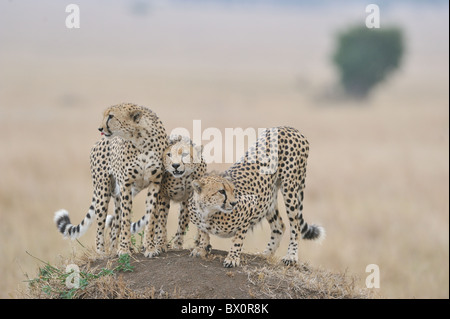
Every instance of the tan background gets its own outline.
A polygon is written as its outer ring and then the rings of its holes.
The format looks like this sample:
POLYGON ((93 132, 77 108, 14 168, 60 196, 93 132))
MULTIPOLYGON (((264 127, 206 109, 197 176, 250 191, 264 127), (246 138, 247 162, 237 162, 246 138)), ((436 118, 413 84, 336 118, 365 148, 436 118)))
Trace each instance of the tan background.
MULTIPOLYGON (((125 101, 148 106, 158 114, 169 131, 179 126, 192 130, 192 120, 201 120, 202 128, 251 128, 290 125, 300 129, 311 143, 304 211, 307 221, 321 223, 327 229, 327 239, 321 246, 306 241, 300 244, 300 259, 324 268, 356 274, 361 278, 356 284, 364 286, 367 264, 379 264, 381 275, 381 296, 395 298, 449 298, 449 177, 448 4, 425 5, 407 1, 380 6, 382 27, 394 24, 404 28, 406 51, 401 69, 375 90, 368 101, 343 101, 334 90, 339 77, 331 61, 337 32, 350 25, 365 22, 365 5, 354 2, 340 6, 326 1, 316 5, 272 5, 270 1, 260 5, 249 2, 239 5, 152 1, 144 14, 133 14, 133 1, 77 1, 81 11, 81 29, 65 28, 65 4, 48 1, 0 1, 0 297, 9 298, 26 278, 24 274, 35 275, 39 263, 25 252, 54 263, 83 247, 62 238, 53 223, 53 213, 60 208, 68 209, 74 223, 80 222, 89 207, 92 189, 89 168, 89 149, 99 137, 97 130, 104 108, 125 101)), ((251 252, 263 251, 269 235, 267 224, 263 223, 248 235, 244 250, 251 252)), ((143 194, 135 198, 135 219, 143 215, 143 194)), ((89 247, 94 246, 94 226, 80 242, 89 247)), ((175 205, 170 213, 169 236, 173 235, 176 221, 175 205)), ((229 240, 213 238, 214 247, 228 250, 229 240)), ((285 254, 288 239, 286 235, 278 256, 285 254)), ((210 165, 211 169, 225 169, 230 164, 210 165)), ((185 245, 193 246, 192 230, 185 245)))

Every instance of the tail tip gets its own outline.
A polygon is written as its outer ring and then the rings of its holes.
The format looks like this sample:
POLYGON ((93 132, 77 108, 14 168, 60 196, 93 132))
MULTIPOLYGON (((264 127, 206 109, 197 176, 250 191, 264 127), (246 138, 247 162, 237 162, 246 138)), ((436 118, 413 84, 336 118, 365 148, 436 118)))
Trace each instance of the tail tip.
POLYGON ((54 215, 54 221, 56 222, 62 218, 63 218, 69 215, 68 211, 64 209, 59 209, 61 210, 56 211, 54 215))
POLYGON ((309 240, 313 240, 319 243, 322 243, 326 236, 326 232, 324 228, 322 226, 316 225, 310 225, 309 229, 308 230, 304 235, 303 238, 309 240))
POLYGON ((67 236, 66 231, 67 225, 71 224, 70 223, 69 214, 67 210, 63 209, 61 209, 56 212, 54 216, 54 221, 58 229, 64 236, 65 237, 67 236))

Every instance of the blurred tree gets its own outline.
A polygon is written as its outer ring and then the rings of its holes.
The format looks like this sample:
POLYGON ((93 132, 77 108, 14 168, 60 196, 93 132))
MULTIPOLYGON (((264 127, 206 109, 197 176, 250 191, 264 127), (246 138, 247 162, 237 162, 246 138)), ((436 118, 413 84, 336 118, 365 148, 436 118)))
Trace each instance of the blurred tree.
POLYGON ((341 33, 338 36, 338 43, 337 50, 332 58, 334 62, 340 70, 341 82, 347 94, 359 98, 365 98, 374 86, 385 79, 387 75, 399 66, 403 52, 403 38, 401 30, 397 28, 386 28, 370 29, 358 26, 341 33))

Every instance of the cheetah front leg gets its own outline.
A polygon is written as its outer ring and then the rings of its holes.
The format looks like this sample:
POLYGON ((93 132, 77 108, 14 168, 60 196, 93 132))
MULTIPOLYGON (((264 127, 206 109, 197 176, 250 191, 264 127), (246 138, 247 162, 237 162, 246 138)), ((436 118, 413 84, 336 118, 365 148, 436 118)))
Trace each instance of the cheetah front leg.
POLYGON ((149 188, 147 195, 146 204, 146 213, 148 222, 145 228, 144 241, 143 239, 144 256, 151 258, 157 256, 161 252, 157 251, 154 238, 155 238, 155 224, 159 221, 159 217, 158 196, 160 189, 160 183, 152 183, 149 188))
POLYGON ((110 228, 110 250, 111 252, 117 249, 117 238, 120 232, 121 209, 120 202, 120 196, 115 196, 114 199, 114 214, 112 217, 110 228))
POLYGON ((120 242, 119 247, 117 253, 119 255, 130 254, 131 234, 130 226, 131 224, 131 216, 132 198, 132 194, 131 187, 124 187, 120 195, 121 217, 120 242))
POLYGON ((102 188, 100 185, 94 193, 96 198, 95 202, 95 214, 97 217, 97 221, 96 244, 96 248, 97 252, 101 254, 105 253, 105 247, 104 243, 105 237, 105 231, 106 221, 108 206, 110 198, 110 193, 108 189, 105 184, 102 188))
POLYGON ((196 247, 191 251, 190 256, 193 257, 204 257, 210 252, 211 248, 210 241, 210 237, 208 233, 203 231, 202 232, 199 228, 198 232, 198 236, 196 242, 196 247))
POLYGON ((167 219, 170 208, 170 199, 164 196, 159 191, 157 204, 158 208, 158 214, 155 219, 155 229, 154 238, 155 248, 157 253, 165 252, 168 248, 167 237, 167 219))
POLYGON ((246 223, 238 230, 232 240, 232 246, 228 254, 223 263, 224 267, 229 268, 235 267, 239 266, 240 262, 240 256, 243 244, 246 234, 248 230, 248 223, 246 223))
POLYGON ((180 203, 180 206, 178 220, 178 228, 175 237, 173 245, 174 250, 175 249, 182 249, 187 227, 190 221, 189 214, 187 207, 188 204, 186 200, 180 203))

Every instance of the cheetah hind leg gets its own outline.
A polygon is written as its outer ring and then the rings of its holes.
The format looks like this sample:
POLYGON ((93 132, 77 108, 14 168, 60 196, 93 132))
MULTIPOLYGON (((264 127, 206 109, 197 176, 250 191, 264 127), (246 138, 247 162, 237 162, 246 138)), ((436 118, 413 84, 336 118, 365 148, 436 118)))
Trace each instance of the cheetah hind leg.
POLYGON ((120 202, 120 198, 121 197, 118 196, 114 197, 114 214, 112 215, 108 215, 106 221, 106 227, 110 229, 110 237, 109 248, 111 252, 117 250, 117 242, 118 244, 117 238, 119 234, 120 230, 120 224, 121 218, 120 220, 121 215, 120 202))
POLYGON ((303 207, 302 203, 303 195, 303 191, 300 193, 303 187, 299 184, 295 182, 287 183, 285 182, 281 188, 281 192, 283 196, 287 214, 289 219, 290 227, 290 238, 288 247, 288 251, 286 256, 282 258, 283 263, 288 266, 298 263, 298 250, 300 233, 300 229, 301 223, 299 222, 302 217, 302 213, 303 207))
POLYGON ((285 228, 285 226, 279 213, 277 200, 276 196, 273 202, 266 217, 266 218, 269 223, 271 230, 271 235, 270 240, 267 245, 265 251, 264 249, 263 255, 267 257, 273 256, 280 244, 285 228))

